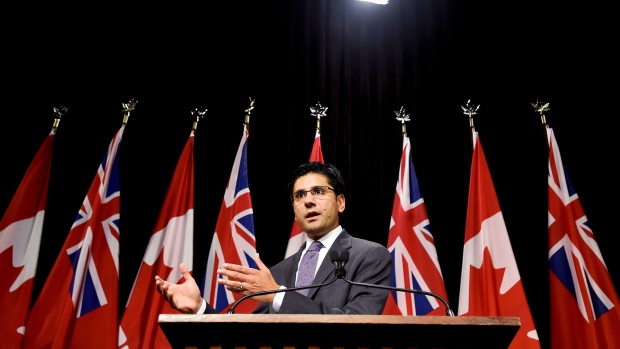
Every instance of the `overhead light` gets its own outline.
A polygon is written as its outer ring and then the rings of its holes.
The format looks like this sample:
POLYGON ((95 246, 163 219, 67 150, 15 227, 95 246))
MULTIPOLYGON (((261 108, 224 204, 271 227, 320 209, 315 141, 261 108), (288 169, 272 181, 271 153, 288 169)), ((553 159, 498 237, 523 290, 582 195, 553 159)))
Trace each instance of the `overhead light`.
POLYGON ((360 0, 358 1, 363 1, 377 4, 384 5, 388 4, 389 0, 360 0))

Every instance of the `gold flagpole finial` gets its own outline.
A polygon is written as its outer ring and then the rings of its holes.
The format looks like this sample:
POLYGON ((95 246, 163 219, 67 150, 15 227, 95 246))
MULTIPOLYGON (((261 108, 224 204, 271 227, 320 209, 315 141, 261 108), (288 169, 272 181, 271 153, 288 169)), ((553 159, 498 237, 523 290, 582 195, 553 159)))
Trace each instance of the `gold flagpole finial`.
POLYGON ((471 100, 469 98, 465 106, 461 106, 464 114, 468 115, 471 134, 470 140, 470 144, 472 147, 473 150, 475 146, 475 135, 476 133, 473 120, 473 115, 476 115, 480 105, 475 106, 471 104, 471 100))
POLYGON ((244 124, 247 127, 245 128, 249 128, 250 118, 250 114, 254 107, 255 100, 250 97, 249 96, 250 103, 248 107, 248 108, 245 109, 245 114, 246 112, 244 124))
POLYGON ((122 103, 122 107, 123 107, 122 111, 124 112, 123 125, 126 125, 127 122, 130 114, 130 112, 134 110, 137 103, 133 98, 126 103, 122 103))
POLYGON ((402 132, 403 136, 406 136, 407 134, 405 122, 410 120, 409 116, 411 115, 404 112, 406 111, 402 105, 401 108, 397 111, 395 111, 396 117, 397 115, 396 120, 401 121, 402 125, 402 132))
POLYGON ((208 110, 208 109, 200 107, 191 111, 191 115, 194 120, 192 127, 192 133, 195 133, 200 119, 205 117, 205 115, 208 110))
POLYGON ((474 106, 471 104, 471 100, 469 99, 466 104, 465 106, 461 106, 464 114, 468 116, 470 129, 475 132, 474 121, 473 123, 473 118, 472 116, 477 114, 478 108, 479 110, 480 105, 474 106))
POLYGON ((57 107, 53 107, 54 120, 52 128, 55 133, 59 125, 61 117, 66 113, 68 112, 69 108, 68 108, 64 106, 61 106, 57 107))
POLYGON ((544 103, 540 102, 537 98, 537 101, 531 104, 534 108, 536 112, 540 114, 542 124, 546 127, 548 127, 548 124, 545 117, 544 112, 550 110, 549 105, 549 103, 544 103))
POLYGON ((314 107, 310 107, 311 115, 317 119, 316 127, 316 131, 320 133, 320 120, 321 118, 326 116, 326 112, 328 108, 329 107, 323 107, 320 102, 317 102, 316 106, 314 107))

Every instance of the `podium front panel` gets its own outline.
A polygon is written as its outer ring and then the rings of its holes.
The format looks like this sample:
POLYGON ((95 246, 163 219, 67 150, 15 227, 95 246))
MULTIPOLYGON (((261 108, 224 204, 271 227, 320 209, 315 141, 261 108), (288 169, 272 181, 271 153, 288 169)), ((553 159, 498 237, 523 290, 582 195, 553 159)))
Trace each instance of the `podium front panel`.
POLYGON ((521 325, 518 317, 441 316, 352 315, 300 315, 278 314, 218 314, 200 315, 178 314, 160 314, 159 324, 172 347, 183 349, 238 349, 343 348, 402 348, 433 349, 437 348, 452 349, 484 348, 503 349, 508 347, 521 325))

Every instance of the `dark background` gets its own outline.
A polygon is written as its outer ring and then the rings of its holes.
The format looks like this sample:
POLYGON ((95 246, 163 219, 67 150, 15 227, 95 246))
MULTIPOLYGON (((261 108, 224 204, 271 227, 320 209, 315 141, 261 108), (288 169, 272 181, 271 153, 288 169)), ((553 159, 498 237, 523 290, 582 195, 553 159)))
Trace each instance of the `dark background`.
POLYGON ((615 249, 618 203, 616 129, 618 82, 617 23, 610 5, 524 1, 393 0, 383 7, 350 0, 273 0, 204 4, 197 8, 167 5, 143 7, 14 7, 5 12, 2 37, 0 158, 2 165, 0 212, 4 212, 24 173, 53 124, 52 108, 61 105, 71 109, 62 119, 55 140, 50 187, 34 293, 36 298, 57 256, 112 137, 122 124, 122 103, 137 99, 121 144, 121 204, 120 307, 124 307, 178 158, 191 130, 193 108, 208 108, 207 116, 199 122, 195 143, 195 203, 194 274, 200 283, 222 199, 243 130, 244 110, 254 98, 248 145, 249 179, 254 211, 257 249, 267 266, 283 259, 293 218, 286 186, 290 172, 309 157, 317 122, 308 109, 319 102, 328 109, 321 123, 324 160, 338 165, 350 186, 343 226, 355 236, 386 244, 402 146, 401 125, 394 114, 402 105, 412 120, 406 123, 419 184, 425 200, 451 307, 457 310, 471 159, 469 123, 461 108, 469 99, 481 109, 473 118, 485 152, 521 276, 543 347, 549 346, 549 302, 547 252, 547 152, 544 128, 531 103, 540 100, 551 104, 546 118, 555 131, 565 166, 579 196, 617 290, 620 286, 620 257, 615 249))

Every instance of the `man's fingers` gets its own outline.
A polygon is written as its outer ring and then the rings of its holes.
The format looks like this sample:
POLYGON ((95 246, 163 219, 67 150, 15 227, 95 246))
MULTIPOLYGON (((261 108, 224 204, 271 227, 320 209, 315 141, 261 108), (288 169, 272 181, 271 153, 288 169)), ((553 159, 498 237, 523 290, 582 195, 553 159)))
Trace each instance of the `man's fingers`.
POLYGON ((226 263, 222 265, 222 268, 226 270, 238 272, 242 273, 246 273, 247 268, 241 265, 226 263))
MULTIPOLYGON (((227 276, 230 280, 230 278, 235 279, 240 279, 241 276, 242 278, 245 274, 230 270, 226 269, 222 269, 218 270, 218 272, 220 275, 227 276)), ((224 279, 219 279, 222 280, 224 279)))
POLYGON ((259 270, 263 270, 268 269, 265 264, 261 261, 258 253, 257 252, 255 256, 257 264, 259 268, 259 270))
MULTIPOLYGON (((243 283, 245 288, 246 284, 247 285, 248 281, 241 281, 241 279, 225 275, 229 277, 227 278, 220 278, 216 281, 220 284, 223 285, 232 291, 236 291, 240 290, 239 287, 241 283, 243 283)), ((240 274, 235 273, 235 274, 240 275, 240 274)))

